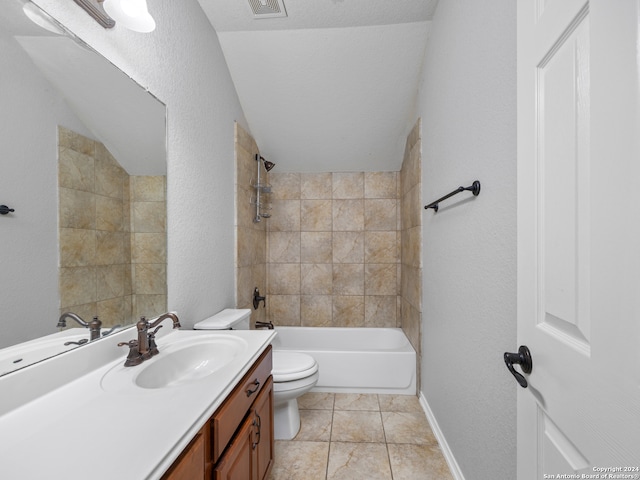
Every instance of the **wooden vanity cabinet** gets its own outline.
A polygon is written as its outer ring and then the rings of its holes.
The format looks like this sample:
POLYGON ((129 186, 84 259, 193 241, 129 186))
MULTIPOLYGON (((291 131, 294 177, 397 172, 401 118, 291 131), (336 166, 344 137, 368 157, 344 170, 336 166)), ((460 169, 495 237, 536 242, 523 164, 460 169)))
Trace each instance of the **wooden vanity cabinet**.
POLYGON ((257 475, 256 480, 265 480, 272 468, 274 459, 274 454, 273 395, 273 380, 271 376, 264 388, 254 403, 254 411, 259 423, 257 444, 255 448, 257 475))
POLYGON ((188 480, 204 478, 204 468, 206 460, 206 452, 204 431, 202 429, 194 438, 181 454, 179 458, 174 463, 168 472, 163 476, 163 480, 167 479, 174 480, 188 480))
POLYGON ((262 389, 253 406, 223 455, 214 468, 213 480, 262 480, 266 478, 273 462, 273 437, 272 416, 273 408, 272 399, 273 383, 270 376, 267 383, 262 389))
POLYGON ((164 475, 161 480, 263 480, 267 478, 273 463, 273 382, 271 374, 272 364, 272 348, 269 346, 210 419, 164 475))

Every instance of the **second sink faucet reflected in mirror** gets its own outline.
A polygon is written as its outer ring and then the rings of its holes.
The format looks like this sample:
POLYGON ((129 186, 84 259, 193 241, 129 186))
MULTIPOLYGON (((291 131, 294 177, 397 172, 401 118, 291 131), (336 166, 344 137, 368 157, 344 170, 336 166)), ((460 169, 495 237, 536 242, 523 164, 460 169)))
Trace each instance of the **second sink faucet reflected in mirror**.
POLYGON ((82 326, 89 329, 90 333, 90 341, 100 338, 100 330, 102 323, 95 315, 92 320, 89 322, 84 321, 80 316, 72 312, 64 312, 59 318, 57 325, 58 328, 66 328, 66 319, 69 318, 75 321, 82 326))

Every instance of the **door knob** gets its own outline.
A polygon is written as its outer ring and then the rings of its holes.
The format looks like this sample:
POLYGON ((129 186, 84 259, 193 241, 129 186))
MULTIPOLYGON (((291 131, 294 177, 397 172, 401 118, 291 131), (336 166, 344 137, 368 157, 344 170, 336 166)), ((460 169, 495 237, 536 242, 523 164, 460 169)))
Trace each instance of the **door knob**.
POLYGON ((504 352, 504 360, 507 367, 522 388, 527 388, 528 384, 524 376, 514 369, 514 364, 519 364, 523 372, 529 374, 532 370, 532 359, 530 351, 527 346, 524 345, 519 347, 518 353, 514 353, 504 352))

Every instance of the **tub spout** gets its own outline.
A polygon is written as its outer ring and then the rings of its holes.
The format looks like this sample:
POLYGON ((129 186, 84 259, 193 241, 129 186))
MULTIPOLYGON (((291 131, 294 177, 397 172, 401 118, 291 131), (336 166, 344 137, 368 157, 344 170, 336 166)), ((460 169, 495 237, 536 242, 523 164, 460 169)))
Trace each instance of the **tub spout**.
POLYGON ((272 322, 271 321, 267 322, 256 321, 255 324, 256 329, 266 328, 270 330, 274 329, 274 326, 272 322))

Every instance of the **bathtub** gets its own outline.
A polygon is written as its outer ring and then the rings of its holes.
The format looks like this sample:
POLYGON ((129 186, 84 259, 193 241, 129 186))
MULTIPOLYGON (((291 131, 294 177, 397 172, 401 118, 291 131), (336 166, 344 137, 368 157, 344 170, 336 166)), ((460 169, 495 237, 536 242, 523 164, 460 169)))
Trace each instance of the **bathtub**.
POLYGON ((330 327, 275 327, 277 335, 272 343, 274 350, 281 350, 301 352, 314 356, 319 365, 319 381, 312 391, 319 392, 400 394, 416 395, 416 353, 401 328, 352 328, 330 327))

